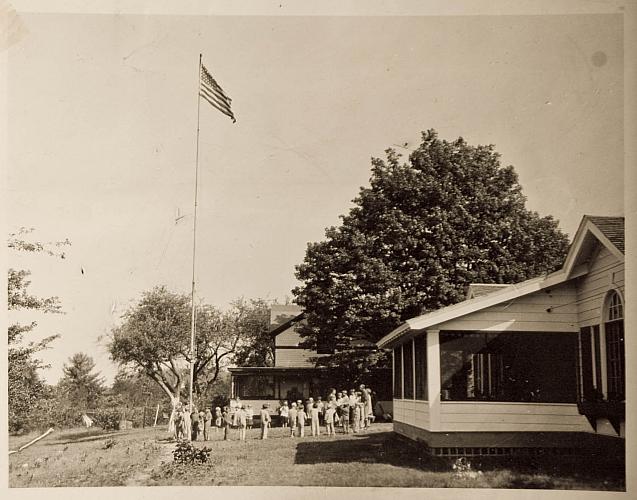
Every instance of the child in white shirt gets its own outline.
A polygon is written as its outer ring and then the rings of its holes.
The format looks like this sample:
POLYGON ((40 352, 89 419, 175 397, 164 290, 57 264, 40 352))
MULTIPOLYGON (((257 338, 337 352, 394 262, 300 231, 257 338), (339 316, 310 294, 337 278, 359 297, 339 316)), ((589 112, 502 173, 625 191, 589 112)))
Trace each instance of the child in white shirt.
POLYGON ((334 405, 330 404, 327 408, 325 412, 325 419, 326 431, 328 436, 335 435, 334 421, 336 410, 334 405))
POLYGON ((289 409, 287 401, 285 401, 281 407, 279 409, 279 414, 281 418, 282 426, 283 428, 288 427, 289 419, 289 409))
POLYGON ((290 433, 290 437, 294 437, 295 435, 295 430, 297 426, 297 420, 298 416, 297 403, 293 402, 288 412, 289 416, 290 433))
POLYGON ((311 423, 311 430, 312 436, 320 436, 320 430, 319 421, 320 409, 318 403, 314 403, 310 411, 311 423))
POLYGON ((307 416, 307 415, 303 407, 304 406, 300 406, 298 410, 297 416, 297 420, 299 431, 299 435, 300 437, 304 437, 304 431, 305 423, 307 416))
POLYGON ((238 425, 240 433, 239 434, 239 440, 245 441, 246 437, 247 417, 247 413, 245 408, 243 405, 236 411, 238 425))

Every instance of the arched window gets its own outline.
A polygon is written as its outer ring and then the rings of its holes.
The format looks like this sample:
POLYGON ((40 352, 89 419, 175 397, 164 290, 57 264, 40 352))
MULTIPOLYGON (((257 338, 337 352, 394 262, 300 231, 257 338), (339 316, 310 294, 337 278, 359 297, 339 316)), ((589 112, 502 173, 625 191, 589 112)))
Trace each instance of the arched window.
POLYGON ((606 342, 607 374, 607 391, 609 400, 625 400, 625 359, 624 336, 623 305, 621 298, 618 292, 614 291, 608 297, 606 303, 605 323, 604 326, 606 342))

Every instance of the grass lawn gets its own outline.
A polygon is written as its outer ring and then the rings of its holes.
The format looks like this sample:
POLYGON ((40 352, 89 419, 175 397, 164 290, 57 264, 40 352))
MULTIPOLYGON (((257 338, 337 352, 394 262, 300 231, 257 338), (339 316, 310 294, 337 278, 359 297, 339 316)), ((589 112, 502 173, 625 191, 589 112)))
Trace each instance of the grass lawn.
MULTIPOLYGON (((203 466, 173 464, 171 454, 175 444, 165 442, 166 430, 143 429, 106 434, 98 431, 78 431, 56 434, 10 458, 10 486, 174 485, 192 485, 349 486, 520 488, 625 490, 624 462, 571 457, 530 457, 522 458, 490 457, 469 459, 473 469, 482 472, 475 477, 462 477, 450 470, 453 459, 428 456, 418 447, 392 433, 390 424, 377 424, 369 431, 358 434, 297 438, 289 438, 286 430, 278 428, 271 429, 270 439, 261 442, 258 429, 249 430, 247 442, 239 442, 237 430, 231 430, 231 440, 223 441, 220 434, 214 435, 212 441, 194 443, 212 448, 211 461, 203 466), (115 445, 108 447, 109 439, 115 440, 115 445)), ((22 437, 17 445, 28 441, 30 437, 22 437)))
MULTIPOLYGON (((21 452, 9 456, 9 487, 104 486, 115 486, 126 485, 137 476, 141 476, 151 467, 157 465, 157 459, 163 452, 166 459, 170 455, 164 452, 167 446, 158 440, 166 437, 166 431, 152 428, 112 432, 106 432, 99 429, 86 430, 82 428, 58 432, 52 434, 21 452)), ((16 449, 37 436, 33 434, 9 438, 9 449, 16 449)))

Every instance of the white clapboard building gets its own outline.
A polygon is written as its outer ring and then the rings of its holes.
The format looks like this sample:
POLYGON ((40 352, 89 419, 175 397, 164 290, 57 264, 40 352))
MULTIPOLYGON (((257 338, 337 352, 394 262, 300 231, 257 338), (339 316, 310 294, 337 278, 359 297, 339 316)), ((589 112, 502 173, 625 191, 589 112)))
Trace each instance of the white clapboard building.
POLYGON ((381 339, 377 346, 393 350, 393 403, 395 432, 424 443, 435 454, 481 454, 571 450, 586 447, 621 450, 624 442, 625 402, 624 306, 624 218, 585 216, 581 222, 562 268, 550 274, 512 285, 471 285, 465 301, 410 319, 381 339))

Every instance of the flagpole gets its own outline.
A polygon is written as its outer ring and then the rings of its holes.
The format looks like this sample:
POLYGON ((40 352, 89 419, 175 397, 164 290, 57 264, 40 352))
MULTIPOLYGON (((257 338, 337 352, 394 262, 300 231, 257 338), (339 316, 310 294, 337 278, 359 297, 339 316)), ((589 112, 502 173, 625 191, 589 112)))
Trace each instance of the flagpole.
POLYGON ((195 268, 196 246, 196 231, 197 211, 198 189, 198 171, 199 149, 200 117, 200 103, 201 99, 200 95, 201 77, 202 55, 200 52, 199 59, 198 82, 197 97, 197 121, 196 144, 195 179, 194 205, 193 228, 192 274, 191 305, 191 335, 190 358, 190 373, 189 396, 189 407, 192 413, 193 407, 194 364, 195 352, 196 317, 195 296, 195 268))

